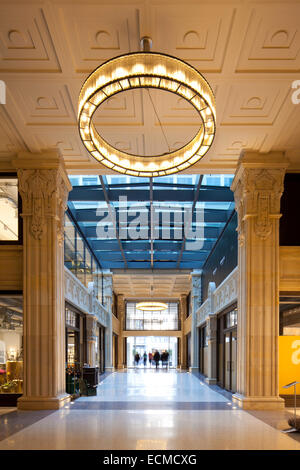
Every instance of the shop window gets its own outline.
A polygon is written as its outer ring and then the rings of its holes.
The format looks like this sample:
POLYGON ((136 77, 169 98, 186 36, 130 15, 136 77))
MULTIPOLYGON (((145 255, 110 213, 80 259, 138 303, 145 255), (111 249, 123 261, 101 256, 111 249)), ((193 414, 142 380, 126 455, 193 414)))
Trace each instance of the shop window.
POLYGON ((6 242, 12 242, 16 243, 19 242, 20 234, 20 228, 19 205, 20 200, 18 194, 18 180, 16 176, 0 176, 0 241, 5 243, 6 242))
POLYGON ((67 325, 75 328, 79 328, 79 318, 77 313, 72 310, 68 308, 66 308, 66 323, 67 325))
POLYGON ((237 308, 235 308, 235 309, 231 311, 226 314, 226 328, 232 328, 236 326, 237 326, 237 308))
POLYGON ((1 401, 1 394, 23 394, 23 319, 22 296, 4 296, 0 295, 0 403, 1 401))
POLYGON ((280 336, 300 336, 300 297, 292 297, 280 297, 280 336))

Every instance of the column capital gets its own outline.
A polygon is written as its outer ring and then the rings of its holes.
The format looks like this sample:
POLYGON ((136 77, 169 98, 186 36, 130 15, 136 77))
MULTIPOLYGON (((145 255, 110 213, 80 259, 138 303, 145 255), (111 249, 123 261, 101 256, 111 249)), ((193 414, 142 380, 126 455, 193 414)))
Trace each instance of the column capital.
POLYGON ((34 239, 40 240, 45 233, 46 220, 50 217, 55 219, 57 223, 57 234, 60 245, 63 241, 64 233, 64 214, 67 207, 67 203, 68 193, 72 188, 67 175, 63 159, 57 151, 49 151, 43 153, 35 154, 27 152, 21 152, 12 163, 17 170, 19 183, 19 191, 22 197, 23 208, 22 217, 28 217, 30 220, 30 232, 34 239))
POLYGON ((284 186, 284 176, 289 164, 287 160, 282 152, 272 152, 268 154, 260 154, 252 152, 245 152, 240 158, 235 176, 231 186, 234 195, 238 217, 239 244, 243 244, 245 240, 244 225, 246 219, 252 218, 255 220, 254 225, 254 231, 257 236, 263 240, 266 240, 272 232, 272 219, 276 219, 280 218, 280 201, 284 186))

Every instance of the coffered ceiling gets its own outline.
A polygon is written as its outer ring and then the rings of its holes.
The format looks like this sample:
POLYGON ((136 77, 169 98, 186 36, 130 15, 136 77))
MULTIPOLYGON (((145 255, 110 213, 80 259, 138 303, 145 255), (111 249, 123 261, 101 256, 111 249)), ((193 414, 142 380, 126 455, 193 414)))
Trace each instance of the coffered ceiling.
MULTIPOLYGON (((202 72, 211 84, 216 96, 217 110, 217 133, 212 147, 202 161, 190 169, 190 173, 233 172, 241 150, 249 149, 264 153, 273 150, 286 150, 294 168, 300 168, 299 137, 300 106, 292 103, 292 81, 300 79, 300 1, 256 1, 244 0, 228 1, 108 0, 89 1, 83 0, 0 0, 0 79, 6 83, 6 104, 0 105, 0 168, 9 168, 8 161, 20 150, 35 152, 57 147, 62 151, 69 173, 109 172, 91 158, 81 143, 76 124, 77 102, 81 85, 88 74, 104 61, 117 55, 138 50, 140 38, 145 35, 151 36, 154 50, 174 55, 188 62, 202 72)), ((155 153, 166 145, 153 107, 145 92, 122 93, 108 101, 96 118, 97 126, 116 147, 130 152, 155 153)), ((153 100, 171 148, 179 147, 190 135, 195 127, 195 115, 184 101, 170 96, 153 93, 153 100)))
POLYGON ((191 289, 191 279, 190 272, 186 271, 176 272, 172 271, 160 272, 139 271, 133 272, 115 270, 113 278, 113 289, 116 294, 123 294, 127 298, 135 299, 142 298, 165 299, 165 300, 179 298, 181 294, 188 294, 191 289))

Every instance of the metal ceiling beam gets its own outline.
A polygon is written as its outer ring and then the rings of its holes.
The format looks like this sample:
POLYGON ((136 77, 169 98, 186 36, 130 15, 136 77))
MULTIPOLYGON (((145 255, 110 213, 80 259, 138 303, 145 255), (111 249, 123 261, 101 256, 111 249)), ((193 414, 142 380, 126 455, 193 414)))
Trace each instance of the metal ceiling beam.
MULTIPOLYGON (((127 256, 127 251, 150 251, 151 248, 150 241, 140 240, 122 240, 123 249, 127 256)), ((178 240, 154 240, 154 246, 155 252, 165 251, 170 252, 179 251, 181 247, 182 241, 178 240)), ((96 240, 89 239, 90 246, 92 247, 93 251, 113 251, 118 248, 118 244, 117 240, 96 240)), ((202 247, 201 251, 210 251, 214 245, 214 241, 205 240, 202 247)), ((217 236, 216 238, 213 240, 217 240, 217 236)))
MULTIPOLYGON (((220 209, 204 209, 204 222, 226 223, 228 218, 228 211, 220 209)), ((96 208, 91 209, 76 209, 76 218, 77 222, 94 222, 96 226, 99 221, 100 221, 102 217, 97 215, 96 208)), ((170 227, 172 228, 174 225, 173 221, 170 221, 170 227)), ((128 217, 129 221, 136 216, 128 217)), ((118 221, 118 209, 116 215, 118 221)))
MULTIPOLYGON (((108 239, 102 240, 97 237, 96 229, 97 225, 95 220, 95 225, 91 226, 84 227, 84 233, 87 239, 94 238, 95 240, 98 239, 100 243, 106 244, 110 244, 117 240, 108 239)), ((218 227, 204 227, 204 237, 210 240, 218 238, 225 224, 223 221, 222 226, 218 227)), ((169 239, 155 239, 153 243, 170 243, 168 242, 176 243, 180 243, 180 247, 182 240, 178 239, 171 240, 169 239)), ((123 240, 124 245, 134 243, 138 243, 149 242, 149 237, 141 239, 132 241, 133 240, 127 241, 123 240)))
MULTIPOLYGON (((189 188, 177 188, 175 190, 173 185, 168 188, 170 189, 155 189, 155 185, 152 184, 153 200, 160 202, 180 202, 193 202, 195 189, 189 188)), ((77 187, 72 190, 69 195, 69 201, 98 202, 105 202, 105 196, 100 186, 91 189, 90 187, 77 187)), ((233 202, 233 193, 228 187, 222 187, 215 189, 207 186, 201 188, 199 196, 197 200, 205 202, 233 202)), ((109 194, 110 201, 118 201, 120 197, 126 197, 129 202, 149 201, 149 184, 148 188, 142 189, 127 188, 117 189, 110 189, 109 194)))
MULTIPOLYGON (((117 238, 118 244, 124 263, 125 269, 127 269, 127 261, 123 250, 122 243, 119 237, 119 231, 115 220, 113 216, 112 219, 112 220, 117 238)), ((99 176, 100 180, 104 196, 108 207, 112 209, 110 210, 114 210, 114 209, 110 201, 104 180, 102 176, 100 174, 99 176)))
MULTIPOLYGON (((193 215, 195 207, 199 197, 200 189, 203 179, 203 175, 200 175, 199 178, 198 182, 197 187, 194 193, 194 197, 191 212, 191 219, 190 224, 192 223, 193 215)), ((185 247, 186 237, 185 233, 189 231, 187 230, 188 231, 184 231, 184 235, 183 237, 182 244, 180 252, 178 256, 177 263, 177 268, 179 269, 183 253, 185 247)))

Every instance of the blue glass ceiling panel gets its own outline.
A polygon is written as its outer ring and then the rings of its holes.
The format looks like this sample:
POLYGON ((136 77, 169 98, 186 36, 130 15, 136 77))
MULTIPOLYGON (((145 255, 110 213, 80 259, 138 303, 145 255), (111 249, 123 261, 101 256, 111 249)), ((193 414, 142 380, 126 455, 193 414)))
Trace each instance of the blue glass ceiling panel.
POLYGON ((115 175, 103 176, 93 175, 89 176, 70 176, 73 189, 69 195, 68 207, 103 268, 118 269, 201 269, 223 230, 234 208, 233 193, 229 190, 233 175, 179 175, 149 179, 115 175))

